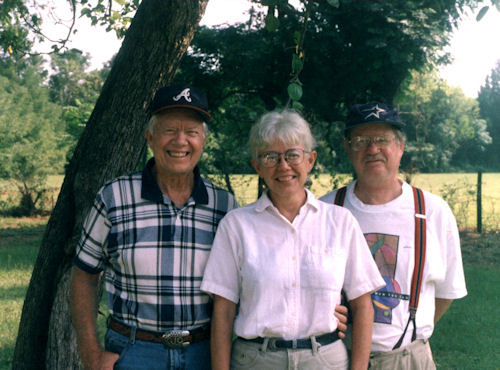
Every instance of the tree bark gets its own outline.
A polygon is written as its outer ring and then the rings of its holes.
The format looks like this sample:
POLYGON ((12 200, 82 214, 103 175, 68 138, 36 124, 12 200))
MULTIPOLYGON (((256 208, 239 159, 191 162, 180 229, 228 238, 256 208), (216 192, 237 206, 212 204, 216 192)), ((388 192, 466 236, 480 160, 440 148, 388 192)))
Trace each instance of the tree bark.
POLYGON ((66 175, 55 207, 47 226, 36 262, 24 304, 13 361, 13 369, 72 369, 80 367, 69 307, 71 266, 82 223, 94 199, 97 190, 108 180, 125 173, 135 170, 145 148, 144 130, 148 120, 147 110, 155 91, 172 80, 179 63, 187 49, 204 12, 208 0, 143 0, 139 7, 113 64, 98 100, 66 171, 66 175))

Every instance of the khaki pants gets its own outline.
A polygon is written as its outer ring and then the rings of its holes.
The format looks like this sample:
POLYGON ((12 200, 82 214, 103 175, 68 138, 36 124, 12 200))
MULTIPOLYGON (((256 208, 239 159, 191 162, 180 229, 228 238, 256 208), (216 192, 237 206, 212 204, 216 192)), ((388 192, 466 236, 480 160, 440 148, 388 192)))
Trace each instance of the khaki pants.
POLYGON ((370 357, 369 368, 377 370, 432 370, 436 369, 428 340, 415 340, 415 341, 404 347, 387 352, 376 352, 371 354, 370 357))
POLYGON ((342 340, 338 340, 333 343, 328 345, 320 346, 316 350, 304 349, 291 349, 269 350, 265 345, 237 339, 233 343, 231 359, 231 369, 236 370, 300 370, 339 369, 345 370, 348 369, 348 358, 346 349, 342 340))

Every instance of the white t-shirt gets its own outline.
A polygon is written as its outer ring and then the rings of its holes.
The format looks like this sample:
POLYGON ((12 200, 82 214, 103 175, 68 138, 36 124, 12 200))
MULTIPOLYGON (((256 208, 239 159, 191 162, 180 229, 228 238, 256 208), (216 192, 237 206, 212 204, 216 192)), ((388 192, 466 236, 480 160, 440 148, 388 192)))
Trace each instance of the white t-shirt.
POLYGON ((331 332, 337 328, 337 320, 334 316, 334 308, 340 301, 340 292, 343 288, 349 300, 379 289, 384 283, 370 254, 358 224, 347 209, 317 201, 311 192, 307 191, 307 200, 291 224, 271 203, 266 193, 256 202, 228 213, 219 224, 200 290, 221 296, 239 305, 239 310, 235 319, 234 331, 238 336, 249 339, 257 337, 280 337, 288 340, 304 338, 331 332))
MULTIPOLYGON (((372 347, 372 351, 390 351, 402 335, 409 318, 408 304, 411 291, 411 282, 414 266, 414 248, 415 212, 412 188, 407 182, 402 182, 402 194, 392 201, 382 205, 368 205, 360 201, 353 192, 355 182, 348 185, 344 206, 351 211, 359 223, 367 241, 386 286, 372 296, 375 312, 372 347)), ((459 236, 455 219, 447 203, 437 196, 424 191, 427 241, 426 254, 422 284, 416 318, 417 338, 426 339, 432 335, 434 324, 435 298, 452 299, 461 298, 467 294, 461 256, 459 236)), ((412 324, 410 324, 402 344, 403 347, 411 342, 412 324)), ((329 204, 333 203, 336 191, 319 198, 329 204)))

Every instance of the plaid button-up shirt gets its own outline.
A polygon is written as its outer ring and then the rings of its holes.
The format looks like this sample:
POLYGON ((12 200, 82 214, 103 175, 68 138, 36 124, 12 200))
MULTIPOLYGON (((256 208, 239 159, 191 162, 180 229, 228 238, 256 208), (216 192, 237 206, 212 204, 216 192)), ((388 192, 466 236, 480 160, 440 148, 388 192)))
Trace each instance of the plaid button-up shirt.
POLYGON ((208 324, 211 314, 211 304, 208 294, 202 293, 199 289, 218 223, 229 210, 237 207, 237 203, 232 195, 200 177, 198 168, 195 168, 195 184, 193 192, 187 203, 180 209, 162 194, 151 171, 154 162, 153 158, 143 171, 115 179, 104 186, 98 193, 93 206, 84 224, 82 235, 78 245, 74 264, 88 273, 98 273, 104 270, 109 312, 114 318, 129 325, 158 332, 175 329, 189 330, 208 324))

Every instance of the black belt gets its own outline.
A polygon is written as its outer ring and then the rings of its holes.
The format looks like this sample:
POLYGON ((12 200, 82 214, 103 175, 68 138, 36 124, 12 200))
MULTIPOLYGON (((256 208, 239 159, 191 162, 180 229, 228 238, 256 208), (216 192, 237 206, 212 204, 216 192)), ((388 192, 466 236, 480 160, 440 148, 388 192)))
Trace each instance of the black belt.
MULTIPOLYGON (((209 339, 210 335, 210 326, 204 326, 206 327, 197 328, 193 330, 174 330, 162 333, 153 332, 139 329, 137 327, 135 334, 135 339, 150 342, 161 343, 168 348, 182 348, 187 346, 190 344, 209 339)), ((125 336, 131 336, 132 328, 115 320, 111 317, 108 321, 108 327, 114 331, 125 336)))
MULTIPOLYGON (((286 340, 279 338, 268 338, 268 348, 272 350, 275 349, 286 349, 290 348, 295 349, 313 349, 313 343, 311 338, 304 339, 290 340, 286 340)), ((321 345, 325 345, 333 343, 339 339, 338 330, 333 332, 329 333, 318 336, 315 337, 316 343, 321 345)), ((262 344, 267 338, 259 337, 251 339, 247 339, 240 337, 238 338, 247 341, 262 344)))

